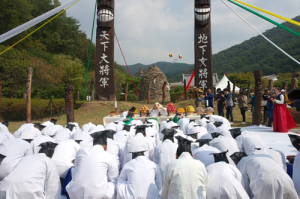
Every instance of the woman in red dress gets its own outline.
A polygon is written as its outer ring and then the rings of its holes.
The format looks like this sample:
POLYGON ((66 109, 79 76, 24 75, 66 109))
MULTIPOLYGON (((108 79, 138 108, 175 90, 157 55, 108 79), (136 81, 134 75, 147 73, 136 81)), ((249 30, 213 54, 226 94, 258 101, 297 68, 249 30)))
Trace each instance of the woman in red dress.
POLYGON ((288 132, 289 129, 296 128, 297 126, 291 114, 284 103, 284 97, 280 92, 280 87, 279 89, 278 87, 274 89, 276 94, 275 98, 273 101, 274 104, 273 109, 273 131, 276 132, 288 132))

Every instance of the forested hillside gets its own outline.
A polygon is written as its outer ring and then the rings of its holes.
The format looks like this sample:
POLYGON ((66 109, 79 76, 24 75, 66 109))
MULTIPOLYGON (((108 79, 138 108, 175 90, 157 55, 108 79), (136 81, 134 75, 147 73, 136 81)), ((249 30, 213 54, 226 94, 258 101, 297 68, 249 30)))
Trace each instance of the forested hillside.
MULTIPOLYGON (((79 30, 80 25, 77 20, 71 17, 67 17, 65 13, 58 17, 5 53, 0 56, 0 75, 3 79, 4 83, 3 96, 7 98, 9 89, 13 91, 13 97, 21 98, 26 91, 26 79, 27 75, 26 71, 27 67, 33 67, 32 98, 49 98, 52 96, 56 98, 64 97, 64 84, 73 84, 77 91, 78 89, 82 95, 84 86, 90 42, 85 33, 79 30)), ((0 0, 0 35, 42 14, 60 5, 58 0, 20 0, 0 0)), ((18 41, 46 21, 0 44, 0 52, 18 41)), ((121 83, 126 80, 127 75, 123 67, 116 64, 116 88, 121 88, 121 83)), ((87 91, 90 91, 90 81, 95 75, 94 69, 95 65, 95 45, 93 45, 89 70, 87 91)))

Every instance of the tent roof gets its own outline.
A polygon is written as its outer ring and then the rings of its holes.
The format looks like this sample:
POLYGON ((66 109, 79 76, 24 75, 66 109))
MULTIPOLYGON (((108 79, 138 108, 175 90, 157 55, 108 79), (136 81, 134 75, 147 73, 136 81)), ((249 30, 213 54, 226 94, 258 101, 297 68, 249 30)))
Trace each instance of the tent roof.
MULTIPOLYGON (((233 87, 233 83, 229 80, 225 74, 224 75, 223 77, 215 87, 216 87, 216 89, 220 88, 222 90, 226 88, 227 88, 228 80, 230 83, 230 87, 232 91, 233 87)), ((235 92, 239 92, 240 90, 240 88, 239 87, 235 86, 235 92)))

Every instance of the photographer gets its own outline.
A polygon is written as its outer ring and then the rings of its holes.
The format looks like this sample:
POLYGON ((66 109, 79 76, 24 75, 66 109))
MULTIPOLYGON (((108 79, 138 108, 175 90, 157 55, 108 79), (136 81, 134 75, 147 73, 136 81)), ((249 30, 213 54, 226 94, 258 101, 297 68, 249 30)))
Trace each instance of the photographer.
POLYGON ((215 99, 217 102, 218 113, 220 117, 221 116, 224 117, 224 107, 223 102, 224 104, 224 98, 220 95, 223 94, 224 94, 224 91, 223 93, 219 87, 217 90, 217 94, 215 95, 215 99))
POLYGON ((243 122, 241 123, 246 123, 245 118, 245 113, 247 110, 247 97, 244 92, 241 92, 239 97, 238 100, 239 107, 241 111, 241 114, 243 118, 243 122))
POLYGON ((229 92, 227 88, 224 89, 224 94, 221 94, 221 95, 226 102, 227 106, 226 117, 228 121, 229 119, 229 115, 231 118, 230 123, 233 124, 233 113, 232 115, 233 105, 232 94, 229 92))
POLYGON ((211 107, 214 108, 213 102, 214 96, 214 95, 211 90, 212 89, 208 89, 208 92, 205 93, 205 98, 204 96, 205 104, 206 109, 207 107, 211 107))

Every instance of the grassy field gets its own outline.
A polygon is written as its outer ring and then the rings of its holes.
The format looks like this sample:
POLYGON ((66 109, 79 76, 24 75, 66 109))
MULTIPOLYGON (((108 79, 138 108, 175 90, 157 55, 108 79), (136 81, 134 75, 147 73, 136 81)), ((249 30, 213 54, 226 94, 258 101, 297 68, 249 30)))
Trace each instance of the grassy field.
MULTIPOLYGON (((109 112, 114 110, 114 102, 102 102, 95 101, 91 102, 84 103, 78 110, 75 110, 75 119, 77 123, 81 126, 86 123, 91 122, 95 124, 103 124, 103 117, 109 115, 109 112)), ((234 122, 233 127, 242 127, 247 126, 252 124, 252 118, 250 110, 246 112, 246 124, 241 124, 242 120, 242 117, 239 109, 237 105, 233 110, 234 122)), ((134 106, 139 110, 145 105, 150 109, 156 101, 153 101, 148 105, 146 101, 139 101, 137 102, 118 102, 118 110, 127 110, 134 106)), ((194 100, 185 100, 187 101, 182 101, 174 104, 176 108, 184 108, 191 105, 195 107, 194 100)), ((9 122, 9 128, 10 132, 15 132, 21 125, 25 123, 25 121, 19 121, 15 122, 9 122)), ((56 123, 64 126, 66 123, 66 115, 61 115, 56 123)), ((50 118, 45 118, 42 120, 33 120, 32 123, 42 123, 46 121, 50 120, 50 118)), ((217 111, 215 107, 215 112, 217 115, 217 111)), ((53 118, 57 119, 57 115, 53 118)), ((202 106, 204 106, 203 104, 202 102, 202 106)), ((215 106, 216 108, 216 103, 215 106)))

